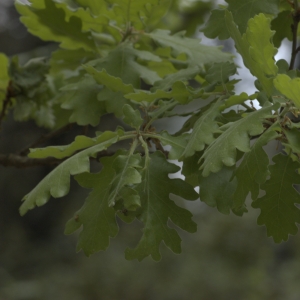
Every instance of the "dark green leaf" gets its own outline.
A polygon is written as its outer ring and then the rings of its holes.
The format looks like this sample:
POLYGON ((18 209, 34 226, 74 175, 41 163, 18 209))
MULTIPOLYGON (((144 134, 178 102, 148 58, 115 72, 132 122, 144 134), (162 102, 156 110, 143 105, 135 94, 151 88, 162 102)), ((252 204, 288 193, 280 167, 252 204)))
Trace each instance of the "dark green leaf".
POLYGON ((247 24, 250 19, 261 13, 272 15, 276 16, 279 12, 279 4, 280 0, 242 0, 244 1, 236 0, 225 0, 228 4, 228 10, 231 11, 235 22, 238 26, 241 33, 245 33, 247 28, 247 24))
POLYGON ((256 200, 259 194, 260 186, 262 184, 266 181, 267 177, 269 174, 268 165, 269 167, 269 159, 267 154, 262 147, 278 136, 276 130, 269 130, 261 135, 255 142, 251 147, 251 151, 245 154, 241 163, 238 167, 235 173, 236 178, 238 183, 237 188, 234 194, 234 208, 238 209, 244 205, 247 196, 250 191, 252 200, 256 200))
POLYGON ((150 255, 156 261, 160 260, 161 256, 159 251, 159 247, 162 241, 175 253, 181 253, 181 240, 176 230, 169 227, 168 222, 169 219, 176 225, 189 232, 196 232, 196 224, 191 220, 192 214, 188 211, 176 205, 169 197, 170 193, 192 200, 196 200, 198 196, 192 187, 180 179, 170 179, 168 176, 169 173, 177 172, 179 168, 175 165, 169 163, 165 158, 162 153, 157 152, 151 155, 149 167, 144 170, 141 184, 136 187, 140 195, 142 207, 138 219, 144 223, 143 234, 139 243, 135 249, 126 249, 125 255, 128 260, 136 259, 141 260, 150 255))
POLYGON ((273 159, 274 165, 269 166, 270 174, 270 179, 264 183, 261 187, 266 193, 263 197, 259 198, 251 204, 255 208, 259 208, 261 211, 257 221, 259 225, 265 225, 267 229, 267 235, 272 237, 277 244, 283 240, 287 240, 289 234, 295 235, 298 230, 296 223, 300 223, 300 211, 295 205, 295 203, 300 203, 300 196, 294 186, 300 184, 300 176, 298 172, 300 166, 298 162, 293 161, 289 156, 278 154, 273 159))
POLYGON ((218 37, 220 40, 224 40, 230 38, 230 35, 227 29, 225 19, 225 10, 223 9, 216 9, 211 12, 211 15, 203 30, 203 34, 204 33, 206 37, 213 39, 218 37))
POLYGON ((237 180, 231 180, 235 168, 231 167, 223 167, 220 171, 216 173, 212 173, 206 177, 199 175, 200 196, 200 200, 204 202, 208 205, 213 207, 217 207, 220 212, 224 214, 229 214, 232 207, 233 201, 233 195, 235 191, 237 186, 237 180))

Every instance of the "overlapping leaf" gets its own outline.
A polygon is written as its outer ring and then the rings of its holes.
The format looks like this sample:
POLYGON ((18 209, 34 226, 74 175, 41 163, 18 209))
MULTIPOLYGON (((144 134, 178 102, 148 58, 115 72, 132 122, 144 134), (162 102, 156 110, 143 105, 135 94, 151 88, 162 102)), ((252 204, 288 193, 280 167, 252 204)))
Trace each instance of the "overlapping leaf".
POLYGON ((100 159, 103 166, 101 172, 96 174, 84 173, 76 176, 75 178, 81 186, 94 190, 89 195, 84 205, 66 225, 65 233, 69 234, 80 228, 83 224, 83 228, 80 234, 77 249, 78 251, 82 249, 87 256, 101 250, 105 250, 109 243, 109 237, 115 236, 118 231, 118 227, 116 223, 114 206, 116 201, 123 197, 125 208, 135 210, 140 206, 139 197, 135 191, 128 187, 141 182, 141 175, 135 168, 140 168, 141 156, 137 154, 132 155, 126 151, 120 150, 111 157, 107 157, 100 159))
POLYGON ((224 214, 229 214, 233 204, 233 195, 237 187, 237 183, 236 179, 231 180, 234 171, 234 167, 223 167, 220 171, 216 173, 212 173, 206 177, 199 175, 200 196, 200 200, 204 202, 208 205, 213 207, 217 207, 218 211, 224 214))
POLYGON ((32 209, 36 206, 42 206, 49 200, 50 196, 57 198, 65 196, 69 192, 70 184, 70 175, 74 175, 89 171, 90 164, 89 157, 100 151, 104 150, 112 144, 118 141, 118 136, 114 133, 104 133, 105 139, 101 140, 101 142, 76 154, 64 161, 50 173, 28 194, 24 196, 23 201, 24 201, 20 208, 21 215, 24 215, 28 210, 32 209))
POLYGON ((300 132, 295 128, 294 128, 290 130, 284 130, 284 133, 286 137, 288 142, 287 143, 283 143, 286 147, 290 148, 294 153, 300 154, 300 132))
POLYGON ((198 195, 191 186, 180 179, 170 179, 168 176, 169 173, 177 172, 179 168, 176 165, 170 164, 159 151, 151 155, 150 163, 148 168, 144 170, 142 177, 142 183, 137 188, 140 195, 141 203, 141 210, 138 219, 144 223, 143 234, 139 243, 135 249, 126 249, 125 255, 128 260, 135 259, 141 260, 150 255, 155 260, 160 260, 161 256, 159 251, 159 247, 162 241, 175 253, 181 253, 181 240, 176 230, 169 227, 168 222, 169 219, 176 225, 189 232, 195 232, 196 228, 196 224, 191 220, 192 214, 188 211, 176 205, 169 197, 170 193, 192 200, 197 199, 198 195))
MULTIPOLYGON (((109 22, 114 15, 112 11, 107 7, 107 3, 101 0, 94 4, 91 10, 85 9, 86 5, 83 7, 79 7, 71 2, 67 0, 54 0, 56 8, 63 10, 65 14, 65 21, 70 22, 72 18, 79 19, 82 24, 81 30, 84 32, 93 31, 90 33, 97 32, 96 38, 100 32, 100 37, 106 35, 109 40, 114 38, 107 33, 106 32, 113 27, 109 27, 109 22)), ((88 8, 90 8, 89 2, 88 4, 88 8)), ((92 37, 96 35, 91 34, 92 37)), ((114 33, 117 33, 116 29, 114 33)), ((119 39, 121 36, 119 33, 119 39)))
POLYGON ((298 162, 292 160, 289 156, 278 154, 273 159, 274 165, 269 166, 270 174, 270 179, 264 183, 261 187, 266 193, 263 197, 259 198, 251 204, 255 208, 259 208, 261 211, 257 221, 259 225, 265 225, 267 229, 267 235, 273 237, 274 241, 278 243, 283 240, 287 240, 289 234, 295 235, 298 230, 296 223, 300 223, 300 210, 294 205, 300 203, 300 195, 294 186, 300 184, 300 176, 298 172, 300 166, 298 162))
POLYGON ((274 85, 278 91, 288 98, 289 99, 293 101, 298 108, 300 108, 300 78, 296 78, 292 79, 287 75, 283 74, 278 74, 274 80, 274 85))
POLYGON ((182 134, 177 136, 170 135, 168 132, 164 131, 159 134, 159 137, 158 137, 162 144, 164 146, 168 145, 171 146, 171 151, 170 149, 168 158, 172 160, 178 159, 182 157, 186 147, 190 135, 187 133, 182 134))
MULTIPOLYGON (((114 18, 119 25, 123 25, 130 24, 137 29, 143 29, 147 23, 147 19, 151 16, 151 12, 155 10, 157 6, 161 5, 161 2, 166 2, 159 0, 108 0, 109 3, 113 4, 113 9, 115 14, 114 18)), ((166 11, 159 15, 162 16, 166 11)), ((164 8, 167 9, 167 7, 164 8)))
POLYGON ((224 40, 229 38, 230 36, 226 25, 225 14, 225 10, 223 9, 217 9, 212 11, 210 17, 203 30, 203 34, 204 33, 206 37, 213 39, 218 37, 220 40, 224 40))
POLYGON ((235 95, 237 94, 231 96, 227 99, 226 100, 223 105, 220 106, 220 110, 223 110, 229 107, 236 106, 234 105, 243 104, 247 99, 248 101, 249 97, 247 93, 243 92, 239 95, 235 95))
POLYGON ((125 104, 123 108, 124 119, 123 120, 125 123, 138 130, 143 123, 144 120, 143 120, 139 111, 138 110, 134 110, 130 105, 126 104, 125 104))
POLYGON ((225 53, 221 51, 219 47, 208 46, 200 44, 199 40, 197 40, 185 37, 183 32, 178 33, 174 35, 170 35, 170 31, 158 29, 146 35, 150 37, 164 47, 171 47, 175 57, 183 53, 187 55, 189 64, 195 65, 196 64, 201 67, 206 64, 210 64, 216 62, 220 62, 229 61, 233 60, 231 54, 225 53))
POLYGON ((80 135, 76 136, 74 142, 68 145, 62 146, 52 146, 41 148, 30 149, 29 157, 34 158, 41 158, 54 157, 60 159, 70 156, 77 151, 90 147, 94 146, 103 142, 113 137, 121 136, 123 135, 123 131, 119 129, 117 132, 113 132, 109 131, 104 132, 95 138, 91 138, 86 136, 82 136, 80 135))
POLYGON ((235 74, 236 72, 236 67, 234 63, 228 62, 222 62, 220 63, 216 63, 211 66, 208 70, 206 75, 205 78, 209 83, 217 83, 219 84, 224 85, 229 81, 229 77, 235 74))
POLYGON ((76 83, 70 84, 61 89, 62 93, 59 97, 58 100, 62 103, 61 107, 64 109, 71 110, 71 115, 68 122, 75 122, 80 125, 89 125, 96 126, 99 122, 102 115, 106 113, 105 106, 103 102, 98 101, 98 95, 102 88, 101 86, 96 83, 94 79, 90 76, 86 75, 86 76, 76 83))
POLYGON ((293 22, 293 18, 291 18, 291 12, 292 11, 288 10, 287 11, 283 11, 278 14, 276 18, 272 20, 271 25, 272 30, 276 31, 273 38, 273 42, 275 47, 279 47, 280 46, 283 39, 286 38, 291 41, 292 39, 292 32, 291 27, 293 22))
POLYGON ((90 66, 86 66, 85 69, 90 75, 92 75, 95 80, 100 84, 102 84, 114 92, 120 92, 124 94, 131 93, 135 90, 131 84, 126 84, 120 79, 122 78, 112 76, 107 73, 105 69, 98 71, 94 68, 90 66))
POLYGON ((13 92, 15 100, 14 111, 14 118, 18 121, 25 121, 29 119, 34 119, 38 126, 44 126, 52 129, 55 125, 55 113, 53 107, 55 106, 56 102, 52 87, 50 83, 50 79, 47 75, 49 68, 49 62, 45 57, 31 59, 23 66, 19 65, 18 58, 14 57, 11 61, 9 72, 11 75, 11 79, 13 88, 13 92))
POLYGON ((242 152, 250 152, 250 136, 260 135, 264 130, 263 119, 271 115, 271 110, 279 107, 277 106, 269 106, 248 114, 243 118, 233 123, 229 123, 219 128, 225 131, 215 140, 209 146, 204 153, 201 159, 202 163, 201 169, 203 169, 203 176, 208 176, 212 172, 217 172, 222 169, 223 164, 226 166, 233 166, 236 162, 236 153, 237 149, 242 152))
POLYGON ((225 0, 228 4, 228 10, 231 11, 234 19, 234 22, 238 25, 239 29, 242 34, 246 32, 248 20, 252 18, 261 13, 272 15, 276 16, 279 12, 279 4, 280 0, 245 0, 241 1, 237 0, 225 0))
POLYGON ((182 81, 187 81, 187 80, 195 78, 195 76, 200 72, 199 67, 195 66, 192 66, 186 69, 182 69, 175 73, 167 75, 165 78, 154 83, 154 85, 151 89, 152 92, 158 90, 163 90, 167 91, 172 87, 175 82, 182 81))
POLYGON ((77 251, 83 250, 86 255, 88 256, 100 250, 105 250, 108 246, 110 237, 116 236, 118 232, 118 227, 115 216, 115 211, 113 207, 109 207, 108 203, 108 199, 110 191, 110 185, 115 175, 114 169, 106 162, 111 162, 115 157, 111 158, 108 157, 101 160, 105 166, 101 172, 97 174, 84 173, 76 176, 76 179, 81 186, 92 189, 94 190, 89 195, 83 207, 75 214, 74 218, 70 219, 66 225, 65 234, 71 234, 82 226, 83 226, 81 233, 80 231, 77 247, 77 251))
POLYGON ((154 102, 159 99, 173 99, 177 101, 181 104, 186 104, 193 100, 193 99, 198 98, 204 93, 204 89, 198 89, 194 90, 190 87, 186 85, 181 81, 176 81, 172 86, 172 90, 170 91, 160 90, 156 90, 153 94, 149 91, 141 90, 136 90, 135 93, 130 93, 124 96, 125 98, 133 100, 137 102, 146 102, 150 103, 154 102))
POLYGON ((88 51, 95 51, 96 48, 90 32, 82 32, 82 20, 75 16, 66 21, 66 12, 69 10, 66 4, 61 4, 59 9, 52 0, 32 0, 30 6, 24 4, 19 1, 16 2, 16 7, 19 13, 22 15, 21 20, 31 33, 46 41, 52 41, 59 42, 62 48, 75 50, 76 49, 82 48, 88 51), (55 23, 53 20, 53 16, 55 16, 55 23))
POLYGON ((120 193, 123 187, 128 186, 132 186, 141 182, 141 177, 140 173, 136 169, 141 167, 141 154, 124 154, 118 153, 119 154, 115 159, 112 166, 115 170, 116 174, 111 184, 110 195, 109 194, 108 205, 110 206, 114 206, 116 202, 120 197, 120 193))
POLYGON ((242 37, 234 22, 231 12, 226 11, 225 15, 226 17, 226 25, 231 36, 234 40, 237 51, 241 54, 245 65, 255 77, 257 77, 266 93, 270 96, 273 90, 273 86, 272 77, 276 76, 277 72, 277 66, 275 65, 274 56, 276 54, 277 50, 270 41, 274 33, 270 29, 270 20, 263 14, 256 15, 254 18, 249 20, 247 32, 242 37))
MULTIPOLYGON (((250 19, 261 13, 277 16, 279 12, 279 0, 264 0, 260 1, 250 0, 243 1, 235 0, 225 0, 229 4, 227 8, 232 14, 234 22, 238 25, 239 30, 241 34, 245 33, 247 28, 247 24, 250 19)), ((205 36, 212 39, 217 37, 221 40, 227 39, 230 37, 230 33, 226 25, 225 14, 225 8, 221 8, 212 11, 210 17, 203 30, 205 36)), ((278 22, 279 25, 279 19, 278 22)))
POLYGON ((139 51, 133 48, 133 46, 129 43, 123 43, 110 52, 107 56, 97 62, 96 63, 95 68, 99 71, 105 69, 107 73, 111 76, 118 77, 122 79, 123 83, 133 85, 134 88, 140 88, 140 79, 142 78, 146 83, 151 84, 161 79, 156 72, 150 70, 146 67, 136 62, 136 58, 141 56, 145 59, 152 58, 145 55, 144 51, 139 51))
POLYGON ((250 191, 252 200, 256 200, 259 194, 260 186, 262 184, 266 181, 267 177, 269 174, 268 165, 269 167, 269 159, 267 154, 262 147, 270 141, 275 139, 278 135, 275 130, 270 129, 260 136, 251 147, 251 151, 245 154, 241 163, 236 170, 235 175, 238 184, 234 196, 233 204, 235 209, 238 209, 244 205, 247 196, 250 191))
POLYGON ((219 114, 220 101, 215 102, 217 103, 212 104, 210 108, 203 113, 198 119, 194 125, 193 130, 182 154, 182 157, 188 157, 193 155, 197 151, 202 151, 206 145, 208 145, 212 143, 214 139, 214 133, 218 130, 219 126, 217 125, 216 118, 219 114))
POLYGON ((82 64, 87 63, 88 61, 96 58, 96 55, 94 53, 86 51, 82 49, 70 50, 62 49, 56 50, 58 51, 53 52, 51 57, 50 64, 51 68, 50 70, 51 74, 56 74, 60 72, 64 72, 63 73, 66 77, 70 76, 70 71, 74 71, 80 68, 82 64))

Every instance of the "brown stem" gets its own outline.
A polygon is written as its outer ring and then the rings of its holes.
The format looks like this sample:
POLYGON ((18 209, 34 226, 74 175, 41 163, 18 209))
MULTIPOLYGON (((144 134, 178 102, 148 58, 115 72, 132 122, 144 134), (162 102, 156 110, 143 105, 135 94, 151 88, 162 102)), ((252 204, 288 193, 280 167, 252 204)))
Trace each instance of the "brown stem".
POLYGON ((11 103, 11 98, 13 97, 12 82, 13 81, 9 81, 6 91, 6 95, 4 100, 3 102, 2 109, 0 115, 0 124, 1 124, 6 114, 7 109, 8 107, 11 103))
POLYGON ((48 140, 65 132, 66 131, 70 130, 75 123, 70 123, 58 129, 57 130, 44 135, 43 135, 34 142, 27 146, 25 148, 18 152, 19 155, 27 155, 29 152, 29 148, 34 148, 41 144, 45 143, 48 140))
POLYGON ((14 154, 0 154, 0 163, 1 165, 6 167, 8 166, 12 166, 18 168, 24 168, 38 166, 55 166, 61 163, 63 161, 58 159, 54 158, 36 159, 14 154))
MULTIPOLYGON (((63 162, 64 160, 68 158, 60 159, 50 157, 42 159, 30 158, 26 156, 22 155, 14 154, 0 154, 0 165, 7 167, 8 166, 13 166, 19 168, 25 168, 37 166, 56 166, 63 162)), ((99 152, 95 158, 91 157, 91 159, 96 160, 97 160, 102 157, 106 156, 110 156, 114 155, 114 152, 110 152, 105 150, 106 151, 103 151, 99 152)))
POLYGON ((298 26, 300 19, 300 17, 298 9, 298 4, 297 0, 294 0, 294 7, 295 11, 293 14, 293 23, 291 27, 293 35, 292 48, 291 60, 290 61, 289 70, 295 69, 294 68, 294 66, 297 54, 299 51, 297 47, 297 36, 298 26))

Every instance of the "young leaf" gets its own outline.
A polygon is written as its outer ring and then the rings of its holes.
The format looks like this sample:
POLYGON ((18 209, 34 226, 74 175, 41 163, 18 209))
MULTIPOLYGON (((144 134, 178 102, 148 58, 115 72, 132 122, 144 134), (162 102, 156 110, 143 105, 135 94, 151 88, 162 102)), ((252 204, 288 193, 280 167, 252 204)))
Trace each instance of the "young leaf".
POLYGON ((96 153, 106 149, 114 143, 118 141, 118 137, 113 133, 109 134, 106 134, 106 140, 102 141, 98 144, 82 151, 76 154, 64 161, 44 178, 31 192, 24 196, 23 201, 24 201, 20 208, 20 214, 23 215, 29 210, 34 208, 36 206, 41 206, 47 203, 51 195, 55 198, 62 197, 69 193, 70 183, 70 175, 74 175, 89 171, 90 163, 88 158, 96 153))
POLYGON ((142 125, 144 120, 143 120, 139 111, 138 110, 134 110, 130 105, 126 104, 123 107, 123 112, 125 117, 124 117, 123 121, 127 124, 134 128, 139 129, 141 125, 142 125))
POLYGON ((203 169, 203 177, 208 176, 212 172, 214 173, 219 171, 223 165, 228 166, 233 166, 236 161, 236 149, 237 149, 243 152, 250 152, 250 136, 260 135, 264 130, 263 119, 269 117, 272 109, 277 109, 278 105, 263 108, 257 111, 247 114, 245 117, 238 121, 224 125, 219 129, 224 131, 217 139, 213 141, 205 151, 201 159, 202 163, 201 169, 203 169))
POLYGON ((293 185, 300 184, 300 176, 298 172, 300 164, 292 160, 289 156, 278 154, 273 159, 274 165, 269 166, 270 174, 270 179, 264 183, 261 187, 266 193, 263 197, 259 198, 251 204, 255 208, 259 208, 261 211, 257 221, 258 225, 265 225, 267 229, 267 235, 272 237, 277 244, 283 240, 287 240, 289 234, 295 235, 298 230, 296 223, 300 223, 300 213, 299 208, 295 206, 295 203, 300 203, 300 195, 293 185))
POLYGON ((288 141, 288 143, 282 143, 289 148, 295 153, 300 154, 300 132, 295 128, 294 128, 290 130, 284 130, 284 133, 288 141))
POLYGON ((124 133, 120 130, 116 132, 107 131, 103 133, 95 138, 91 138, 86 136, 82 136, 78 135, 75 139, 70 145, 62 146, 52 146, 41 148, 30 149, 29 157, 34 158, 41 158, 54 157, 60 159, 70 156, 75 153, 75 152, 86 148, 91 147, 106 141, 114 137, 120 136, 124 133))
POLYGON ((283 74, 278 74, 274 80, 274 85, 278 91, 288 98, 288 99, 292 100, 297 107, 300 108, 300 78, 296 78, 292 79, 287 75, 283 74))
POLYGON ((192 200, 198 199, 198 195, 190 185, 180 179, 170 179, 168 176, 169 173, 177 172, 179 168, 167 161, 161 152, 155 152, 151 157, 149 167, 143 171, 142 183, 135 188, 139 191, 142 207, 138 219, 144 223, 143 234, 139 243, 135 249, 131 249, 127 248, 125 252, 125 257, 130 260, 137 259, 140 261, 149 255, 156 261, 160 260, 161 256, 159 250, 160 243, 164 241, 167 247, 169 247, 174 253, 181 253, 181 240, 176 230, 172 229, 168 226, 168 218, 176 225, 189 232, 196 232, 196 224, 191 220, 192 214, 187 210, 177 206, 169 197, 170 193, 192 200))
POLYGON ((268 96, 272 95, 273 88, 273 84, 271 76, 275 76, 277 73, 277 67, 273 58, 277 51, 277 49, 272 45, 270 41, 274 33, 270 29, 270 20, 263 14, 256 15, 254 18, 249 20, 247 32, 242 37, 234 22, 232 14, 226 10, 225 14, 226 18, 226 25, 231 37, 233 38, 237 50, 241 55, 245 65, 255 77, 257 77, 268 96))
POLYGON ((133 186, 141 182, 141 177, 140 173, 135 168, 141 168, 141 158, 140 154, 132 154, 128 153, 124 154, 124 155, 118 151, 116 157, 112 164, 112 166, 115 171, 115 175, 111 184, 110 192, 108 200, 108 206, 114 206, 116 202, 120 197, 120 192, 123 187, 128 186, 133 186))

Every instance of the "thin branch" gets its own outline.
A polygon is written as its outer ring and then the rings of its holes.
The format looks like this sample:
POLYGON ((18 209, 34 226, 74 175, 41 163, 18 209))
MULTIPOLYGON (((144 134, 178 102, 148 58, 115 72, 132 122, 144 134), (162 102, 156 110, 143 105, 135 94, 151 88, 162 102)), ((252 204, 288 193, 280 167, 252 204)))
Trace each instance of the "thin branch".
MULTIPOLYGON (((0 152, 0 165, 5 166, 3 167, 8 167, 12 166, 18 168, 25 168, 37 166, 56 166, 63 162, 64 161, 70 157, 62 158, 64 159, 59 159, 52 157, 45 158, 43 159, 31 158, 23 155, 13 154, 1 154, 0 152)), ((96 160, 97 162, 100 158, 108 156, 112 156, 116 153, 114 151, 110 151, 104 150, 98 153, 97 153, 96 157, 90 157, 91 160, 96 160)), ((144 153, 142 152, 138 152, 142 155, 144 155, 144 153)), ((74 154, 78 153, 79 152, 75 152, 74 154)))
POLYGON ((6 167, 8 166, 12 166, 18 168, 25 168, 37 166, 55 166, 61 163, 63 161, 60 159, 53 158, 37 159, 31 158, 24 156, 13 154, 0 154, 0 163, 1 165, 6 167))
POLYGON ((7 109, 8 107, 11 103, 11 99, 14 95, 13 94, 12 85, 12 81, 9 81, 6 91, 6 95, 4 100, 3 102, 2 109, 0 115, 0 124, 1 124, 6 114, 7 109))
POLYGON ((293 15, 293 23, 291 27, 293 36, 292 47, 292 51, 291 58, 290 62, 289 69, 290 70, 294 69, 294 66, 297 54, 299 51, 297 47, 297 39, 298 25, 300 20, 298 6, 298 0, 294 0, 294 7, 295 11, 293 15))
POLYGON ((70 123, 62 127, 57 130, 44 135, 43 135, 34 142, 26 146, 26 147, 17 153, 22 156, 28 154, 30 148, 34 148, 44 143, 48 140, 65 132, 71 129, 74 123, 70 123))

